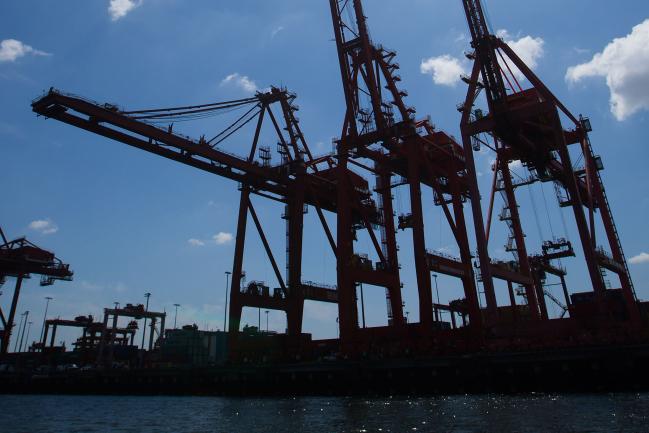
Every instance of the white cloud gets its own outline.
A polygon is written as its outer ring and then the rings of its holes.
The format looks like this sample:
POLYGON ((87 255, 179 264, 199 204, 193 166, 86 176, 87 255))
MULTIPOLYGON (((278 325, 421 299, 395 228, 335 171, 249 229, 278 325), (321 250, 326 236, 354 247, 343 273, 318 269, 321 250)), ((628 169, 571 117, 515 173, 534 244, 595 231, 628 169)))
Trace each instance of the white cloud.
POLYGON ((29 224, 29 228, 42 234, 47 235, 55 233, 60 229, 52 220, 46 219, 48 220, 34 220, 29 224))
POLYGON ((443 255, 450 255, 457 254, 457 248, 451 245, 444 245, 446 246, 442 246, 435 249, 434 252, 436 252, 443 255))
MULTIPOLYGON (((538 65, 538 61, 544 54, 544 49, 545 41, 539 37, 525 36, 515 40, 506 29, 501 29, 496 32, 497 36, 503 39, 530 69, 535 69, 538 65)), ((509 64, 518 79, 523 79, 524 77, 522 73, 512 64, 509 64)))
MULTIPOLYGON (((421 74, 431 74, 435 84, 447 86, 456 86, 461 80, 461 74, 468 74, 468 62, 447 54, 422 60, 420 67, 421 74)), ((497 30, 497 36, 503 39, 530 69, 535 69, 538 65, 538 61, 544 54, 544 47, 545 43, 543 39, 538 37, 526 36, 516 39, 511 36, 507 30, 497 30)), ((525 79, 523 75, 513 64, 509 64, 513 72, 519 80, 525 79)), ((461 42, 463 38, 459 37, 455 42, 461 42)))
POLYGON ((119 293, 123 293, 127 291, 128 291, 128 286, 123 283, 119 282, 113 285, 112 284, 112 288, 115 292, 119 293))
POLYGON ((115 21, 123 17, 137 7, 141 5, 142 0, 134 1, 136 0, 110 0, 108 10, 112 20, 115 21))
POLYGON ((441 56, 428 58, 423 60, 420 65, 420 71, 424 74, 431 74, 435 84, 447 86, 455 86, 460 80, 460 76, 467 72, 462 62, 458 59, 447 54, 441 56))
POLYGON ((273 38, 279 33, 285 29, 283 26, 277 26, 271 33, 271 38, 273 38))
POLYGON ((649 254, 645 252, 643 252, 629 259, 629 263, 634 264, 642 264, 649 263, 649 254))
POLYGON ((0 42, 0 62, 14 62, 15 60, 28 54, 40 56, 49 56, 50 54, 36 49, 18 40, 12 39, 7 39, 0 42))
POLYGON ((509 163, 509 169, 514 171, 518 171, 523 169, 523 165, 521 161, 519 160, 514 160, 509 163))
POLYGON ((82 289, 94 292, 102 291, 104 287, 102 285, 88 281, 84 280, 82 280, 80 284, 82 289))
POLYGON ((242 76, 238 73, 234 73, 229 75, 221 81, 221 86, 234 86, 239 88, 243 90, 248 93, 254 93, 258 91, 256 83, 246 76, 242 76))
POLYGON ((231 233, 223 232, 219 232, 219 233, 213 236, 213 240, 215 241, 217 245, 224 245, 229 244, 233 241, 234 237, 231 233))
POLYGON ((631 33, 624 37, 615 39, 606 46, 601 53, 596 53, 590 61, 568 68, 565 79, 570 83, 577 83, 585 78, 594 77, 605 77, 610 91, 610 101, 611 111, 618 121, 622 121, 641 110, 649 110, 649 18, 632 29, 631 33))
POLYGON ((205 245, 205 242, 201 240, 193 238, 192 238, 187 241, 189 245, 193 246, 194 247, 201 247, 205 245))
POLYGON ((128 291, 129 289, 127 285, 121 282, 111 283, 100 283, 86 280, 82 280, 80 284, 82 289, 92 292, 102 292, 113 291, 117 293, 123 293, 128 291))

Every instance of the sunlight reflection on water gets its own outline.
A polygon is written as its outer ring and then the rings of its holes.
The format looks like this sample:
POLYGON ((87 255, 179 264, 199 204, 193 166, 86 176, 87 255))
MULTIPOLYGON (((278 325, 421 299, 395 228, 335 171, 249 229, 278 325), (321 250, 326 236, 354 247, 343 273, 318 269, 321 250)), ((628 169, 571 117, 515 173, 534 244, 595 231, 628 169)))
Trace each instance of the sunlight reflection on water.
POLYGON ((613 394, 603 395, 452 396, 427 398, 302 398, 268 399, 204 397, 32 396, 0 396, 0 432, 14 433, 115 432, 251 432, 293 433, 298 432, 493 432, 572 432, 649 431, 649 394, 613 394))

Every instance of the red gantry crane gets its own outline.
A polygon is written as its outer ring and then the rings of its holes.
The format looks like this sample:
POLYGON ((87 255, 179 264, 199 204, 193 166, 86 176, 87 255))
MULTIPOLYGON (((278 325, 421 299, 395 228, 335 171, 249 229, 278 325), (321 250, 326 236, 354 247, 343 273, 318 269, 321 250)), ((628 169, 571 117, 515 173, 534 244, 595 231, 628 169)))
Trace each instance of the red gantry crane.
MULTIPOLYGON (((341 344, 359 345, 354 336, 358 331, 354 286, 360 282, 386 287, 394 325, 403 325, 399 273, 392 194, 394 188, 404 185, 410 189, 411 213, 399 216, 398 228, 412 231, 419 303, 420 333, 430 334, 434 326, 431 272, 437 272, 461 279, 464 290, 463 308, 459 312, 468 314, 472 329, 480 328, 481 318, 471 263, 471 255, 464 215, 464 203, 469 196, 471 188, 462 148, 448 135, 435 129, 428 119, 416 120, 416 110, 405 103, 406 91, 397 88, 401 79, 397 72, 399 68, 395 52, 373 42, 370 37, 361 1, 330 0, 346 106, 341 139, 337 143, 338 167, 342 174, 347 166, 354 165, 375 174, 375 186, 381 215, 381 239, 371 236, 379 260, 374 268, 360 264, 354 251, 355 230, 343 208, 338 208, 338 282, 341 344), (446 220, 436 223, 449 225, 458 246, 461 257, 453 259, 426 250, 422 194, 422 186, 433 190, 434 204, 442 208, 446 220), (370 161, 371 165, 363 165, 362 160, 370 161)), ((338 188, 339 203, 348 202, 350 188, 338 188)), ((345 178, 340 178, 339 185, 345 185, 345 178)))
MULTIPOLYGON (((336 289, 312 283, 302 283, 301 276, 303 217, 306 205, 315 208, 330 244, 334 251, 337 247, 322 211, 337 212, 337 171, 333 160, 328 157, 314 158, 309 149, 296 117, 295 95, 274 87, 269 92, 259 92, 254 97, 218 103, 150 110, 124 111, 111 104, 98 104, 76 96, 61 93, 53 89, 33 103, 33 110, 43 116, 55 119, 135 147, 238 182, 241 193, 232 277, 229 330, 234 334, 238 333, 243 306, 286 311, 289 335, 301 335, 303 305, 305 299, 326 302, 338 302, 336 289), (251 200, 252 194, 285 204, 284 218, 287 222, 287 275, 284 279, 251 200), (243 287, 243 260, 246 238, 246 229, 249 217, 253 220, 279 285, 272 293, 264 289, 264 284, 254 281, 243 287), (197 140, 181 135, 173 130, 173 122, 210 116, 239 108, 245 113, 211 139, 203 137, 197 140), (218 146, 250 122, 255 126, 251 147, 247 156, 236 156, 218 146), (277 153, 260 143, 262 127, 269 124, 277 144, 277 153), (167 123, 168 127, 158 127, 159 123, 167 123)), ((378 223, 374 202, 365 200, 349 203, 352 221, 359 223, 367 215, 372 224, 378 223)), ((350 171, 348 175, 359 190, 367 190, 366 181, 350 171)))
POLYGON ((209 104, 161 109, 126 111, 110 104, 100 104, 54 90, 33 102, 33 110, 37 113, 159 155, 239 182, 241 193, 231 288, 230 333, 239 331, 241 312, 244 306, 282 310, 286 312, 289 336, 301 334, 304 299, 338 303, 341 339, 349 352, 360 350, 360 341, 367 341, 375 331, 367 330, 361 340, 359 334, 356 288, 363 283, 386 288, 389 329, 401 329, 404 324, 392 192, 393 188, 403 185, 409 186, 412 204, 411 213, 399 217, 399 229, 412 230, 415 252, 422 332, 429 333, 434 329, 431 272, 441 272, 462 279, 465 301, 458 304, 457 313, 468 315, 470 325, 477 329, 481 321, 471 264, 471 255, 462 208, 470 191, 462 148, 448 135, 435 129, 428 120, 415 120, 415 110, 404 103, 406 92, 397 88, 398 78, 394 52, 373 44, 370 39, 360 1, 348 2, 330 1, 347 107, 342 133, 335 155, 313 158, 295 115, 294 95, 284 90, 274 89, 245 99, 209 104), (303 217, 305 206, 314 206, 337 261, 337 288, 301 282, 303 217), (421 192, 422 185, 433 190, 436 205, 441 206, 458 244, 461 256, 455 260, 426 251, 421 192), (284 280, 251 201, 252 194, 282 203, 286 206, 287 236, 287 274, 284 280), (246 226, 250 214, 280 285, 271 292, 262 282, 253 281, 246 286, 242 284, 246 226), (176 133, 171 125, 163 128, 156 124, 204 116, 240 107, 250 108, 240 118, 211 139, 194 140, 176 133), (219 148, 219 144, 252 121, 256 125, 250 153, 245 157, 235 156, 219 148), (275 163, 269 147, 259 146, 260 133, 266 117, 276 134, 279 161, 275 163), (359 231, 366 232, 378 258, 375 264, 366 256, 355 252, 354 243, 359 231), (322 211, 334 212, 338 221, 335 240, 322 211), (350 169, 351 165, 375 177, 376 200, 367 180, 350 169), (273 107, 278 107, 282 117, 275 117, 273 107))
MULTIPOLYGON (((493 278, 507 282, 513 313, 518 316, 513 284, 519 285, 532 323, 548 319, 545 297, 578 316, 573 300, 588 300, 588 294, 568 294, 564 270, 553 261, 575 255, 571 242, 560 238, 545 241, 538 255, 528 253, 515 189, 522 184, 512 178, 508 164, 518 160, 536 176, 527 183, 552 181, 566 197, 561 204, 572 208, 600 313, 605 313, 616 300, 603 285, 603 268, 619 274, 628 317, 637 322, 638 311, 631 281, 599 173, 601 162, 593 153, 588 137, 589 121, 573 116, 505 43, 489 32, 479 0, 464 0, 475 52, 468 55, 474 62, 467 99, 461 107, 462 147, 453 137, 435 128, 429 119, 417 119, 415 109, 405 104, 407 91, 400 89, 396 53, 371 40, 361 0, 329 0, 345 101, 344 123, 333 154, 313 157, 296 116, 295 95, 277 87, 245 99, 181 107, 130 111, 52 90, 32 103, 34 112, 239 183, 240 197, 231 287, 230 334, 235 342, 244 306, 286 311, 288 335, 301 337, 305 299, 338 304, 341 350, 350 357, 373 351, 398 356, 411 348, 420 354, 481 348, 502 329, 512 333, 519 329, 517 321, 501 320, 493 278), (337 261, 336 287, 302 281, 304 214, 308 208, 314 208, 337 261), (419 323, 405 324, 402 300, 402 284, 396 230, 411 231, 419 307, 419 323), (284 204, 286 225, 286 274, 282 273, 253 204, 253 195, 284 204), (248 219, 253 221, 279 286, 272 289, 263 281, 245 283, 244 256, 248 219), (388 327, 359 328, 356 290, 362 283, 386 290, 388 327), (244 114, 212 138, 191 139, 173 130, 173 122, 204 118, 238 109, 244 114), (499 192, 506 203, 501 216, 510 235, 507 249, 515 254, 513 263, 491 261, 488 245, 494 197, 499 192), (424 209, 437 205, 444 217, 431 226, 447 225, 458 247, 460 257, 451 257, 427 250, 424 209), (495 174, 488 221, 485 227, 473 153, 482 145, 496 152, 495 174), (459 279, 463 296, 447 305, 432 302, 431 272, 459 279), (255 125, 249 152, 241 156, 227 152, 221 144, 249 124, 255 125), (409 190, 410 212, 395 217, 393 190, 402 187, 409 190), (600 212, 612 255, 596 246, 595 212, 600 212), (560 278, 565 298, 565 305, 543 287, 546 273, 560 278), (478 263, 476 267, 464 212, 467 199, 471 204, 478 263), (568 147, 577 144, 584 156, 585 168, 574 169, 568 147), (444 330, 434 310, 450 311, 454 329, 444 330), (512 68, 517 68, 533 86, 524 91, 512 68), (475 108, 479 94, 486 93, 488 113, 475 108), (277 152, 263 144, 268 138, 261 128, 270 129, 277 152), (336 214, 335 236, 327 222, 325 212, 336 214), (360 235, 369 240, 371 251, 359 251, 360 235), (487 308, 481 308, 477 280, 482 283, 487 308), (563 129, 561 114, 573 124, 575 129, 563 129), (421 192, 432 191, 432 203, 425 203, 421 192), (463 326, 455 328, 455 315, 460 314, 463 326)), ((538 326, 531 341, 538 342, 539 333, 554 334, 538 326)), ((575 321, 565 318, 560 324, 574 325, 575 321)))
POLYGON ((6 278, 11 277, 16 278, 16 283, 9 312, 7 319, 0 308, 0 319, 4 328, 0 334, 1 344, 0 351, 4 354, 8 351, 12 330, 15 325, 14 320, 23 280, 34 274, 41 275, 40 286, 51 286, 56 280, 71 281, 73 274, 68 264, 65 264, 52 253, 40 248, 23 237, 9 241, 0 227, 0 236, 2 243, 0 247, 0 284, 5 282, 6 278))
MULTIPOLYGON (((601 316, 611 315, 617 301, 622 299, 626 307, 626 316, 636 325, 639 320, 637 301, 629 271, 599 171, 603 168, 600 157, 594 155, 588 134, 592 130, 588 119, 574 116, 521 59, 504 40, 491 33, 480 0, 462 0, 471 33, 473 52, 466 56, 474 62, 471 76, 462 78, 469 86, 467 97, 460 109, 462 113, 461 130, 467 163, 472 179, 476 175, 472 152, 485 145, 495 152, 494 179, 487 225, 485 229, 478 191, 473 191, 473 212, 482 280, 486 294, 487 309, 493 316, 497 310, 493 278, 505 280, 511 289, 512 282, 523 286, 531 320, 549 320, 542 279, 546 272, 560 277, 567 305, 571 305, 564 279, 565 271, 550 263, 554 260, 575 255, 571 243, 563 239, 545 240, 542 254, 530 256, 525 240, 516 188, 538 182, 553 182, 560 198, 560 206, 572 208, 594 295, 601 316), (516 260, 505 275, 503 266, 490 260, 488 248, 494 197, 498 191, 503 195, 505 205, 500 219, 507 222, 510 234, 507 250, 513 252, 516 260), (621 297, 619 290, 607 290, 603 276, 605 270, 617 273, 621 284, 621 297), (519 162, 531 172, 531 178, 518 181, 509 169, 512 162, 519 162), (606 235, 601 241, 607 243, 611 253, 597 244, 596 213, 600 215, 606 235), (571 160, 570 146, 577 148, 584 162, 583 168, 576 168, 571 160), (488 112, 476 107, 480 93, 485 93, 488 112), (562 117, 567 121, 570 127, 563 127, 562 117), (530 84, 524 89, 525 79, 530 84)), ((589 296, 576 296, 587 301, 589 296)))

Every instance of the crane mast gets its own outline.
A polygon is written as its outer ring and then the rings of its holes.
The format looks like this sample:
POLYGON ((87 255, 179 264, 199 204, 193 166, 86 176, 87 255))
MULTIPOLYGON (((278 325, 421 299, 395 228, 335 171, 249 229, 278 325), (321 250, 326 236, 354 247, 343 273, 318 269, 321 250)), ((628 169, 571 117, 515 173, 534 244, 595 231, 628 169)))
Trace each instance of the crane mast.
POLYGON ((496 52, 496 47, 497 39, 490 31, 480 0, 463 0, 463 4, 469 27, 472 38, 471 44, 475 51, 475 56, 479 59, 482 66, 482 75, 487 93, 489 102, 491 107, 495 103, 504 102, 506 98, 506 91, 496 52))
MULTIPOLYGON (((405 104, 406 91, 396 87, 401 80, 395 52, 375 43, 371 39, 361 0, 330 0, 330 5, 346 106, 346 112, 337 152, 339 168, 356 163, 355 159, 364 158, 373 162, 376 179, 377 200, 382 217, 381 229, 384 263, 381 267, 394 275, 394 282, 398 279, 398 262, 392 199, 392 190, 399 185, 408 186, 411 206, 410 213, 399 216, 398 229, 412 231, 419 303, 419 326, 424 333, 430 333, 439 317, 433 310, 431 272, 440 272, 460 279, 464 290, 463 306, 472 328, 477 330, 482 322, 471 263, 471 254, 464 219, 464 203, 469 196, 469 182, 462 150, 452 137, 435 129, 429 119, 415 120, 416 109, 405 104), (435 205, 443 208, 445 218, 437 224, 448 224, 457 242, 461 258, 450 259, 431 252, 426 249, 424 211, 426 204, 422 203, 422 187, 432 187, 435 205), (396 183, 391 180, 398 175, 402 180, 396 183)), ((351 291, 354 284, 363 283, 345 265, 354 254, 353 246, 354 230, 344 218, 344 212, 338 212, 338 246, 339 292, 351 291)), ((395 324, 399 324, 403 320, 399 286, 386 277, 384 283, 395 324)), ((354 333, 356 312, 345 312, 340 304, 341 338, 354 333)), ((346 202, 346 188, 339 188, 339 203, 346 202)))

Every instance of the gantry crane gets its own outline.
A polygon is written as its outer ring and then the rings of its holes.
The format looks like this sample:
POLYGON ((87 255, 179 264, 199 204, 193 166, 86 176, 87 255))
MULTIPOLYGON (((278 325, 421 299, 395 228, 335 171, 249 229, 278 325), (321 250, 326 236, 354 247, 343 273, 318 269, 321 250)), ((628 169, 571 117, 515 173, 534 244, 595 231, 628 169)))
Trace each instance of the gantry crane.
MULTIPOLYGON (((462 279, 466 307, 472 328, 478 328, 482 322, 471 263, 471 255, 464 215, 464 203, 470 195, 471 187, 465 164, 464 151, 451 136, 435 129, 429 119, 416 120, 414 108, 407 106, 404 100, 408 93, 397 86, 401 79, 397 73, 396 53, 372 42, 370 38, 361 0, 330 0, 335 34, 346 105, 346 110, 341 137, 337 144, 337 158, 340 171, 352 164, 359 166, 358 160, 371 160, 374 167, 363 167, 376 175, 376 185, 382 218, 381 231, 381 249, 377 239, 371 237, 380 260, 373 272, 358 273, 353 267, 354 250, 353 245, 354 229, 345 213, 340 208, 338 214, 338 288, 340 297, 347 297, 347 301, 339 303, 341 339, 352 338, 358 327, 355 303, 351 301, 355 283, 364 282, 386 287, 390 300, 395 326, 403 323, 399 287, 399 271, 392 201, 392 189, 406 184, 410 192, 411 212, 400 216, 398 228, 412 230, 419 302, 420 329, 426 334, 433 330, 433 302, 430 272, 438 272, 462 279), (422 197, 422 185, 432 189, 436 202, 428 204, 441 206, 448 224, 458 244, 461 257, 454 259, 430 252, 426 248, 422 197)), ((347 188, 338 188, 339 203, 348 201, 347 188)))
MULTIPOLYGON (((111 104, 101 104, 51 89, 47 94, 32 103, 35 112, 48 118, 52 118, 161 156, 238 182, 241 192, 231 287, 230 331, 235 334, 239 329, 241 313, 244 306, 282 310, 286 312, 289 335, 301 334, 304 299, 327 302, 337 302, 337 292, 331 288, 311 283, 303 285, 301 278, 302 236, 304 207, 308 205, 315 208, 332 249, 336 250, 335 242, 324 215, 324 211, 337 212, 338 205, 336 164, 330 157, 313 158, 294 113, 299 108, 294 104, 295 96, 284 90, 273 88, 267 92, 259 92, 254 97, 218 103, 160 109, 125 111, 111 104), (252 217, 279 284, 272 294, 242 286, 245 238, 248 215, 252 217), (287 279, 283 277, 251 200, 253 194, 284 204, 287 223, 287 279), (236 108, 248 109, 243 115, 209 140, 204 137, 195 140, 174 132, 172 122, 223 112, 236 108), (249 153, 244 157, 233 155, 218 146, 248 123, 256 124, 249 153), (262 126, 269 123, 276 137, 278 161, 273 162, 270 147, 259 145, 262 126), (159 127, 155 123, 170 122, 168 127, 159 127), (279 109, 281 117, 275 115, 273 109, 279 109)), ((376 208, 372 200, 359 200, 349 204, 354 223, 358 224, 365 218, 372 224, 379 223, 376 208)), ((367 181, 349 170, 348 175, 359 194, 368 190, 367 181)))
POLYGON ((398 329, 404 324, 392 198, 392 188, 408 184, 413 204, 411 213, 400 217, 399 228, 413 230, 422 329, 427 332, 433 329, 431 271, 442 272, 462 279, 470 326, 480 327, 481 319, 471 264, 471 256, 462 207, 469 192, 462 148, 448 135, 435 129, 428 120, 414 120, 414 109, 404 106, 405 92, 397 88, 395 53, 371 42, 360 2, 330 2, 347 105, 344 127, 336 155, 313 158, 295 116, 294 95, 279 89, 259 93, 252 98, 209 104, 161 109, 125 111, 114 105, 96 103, 52 89, 31 104, 35 112, 150 152, 239 182, 241 193, 231 288, 230 332, 238 332, 241 310, 246 306, 286 310, 289 335, 301 334, 304 299, 338 303, 342 339, 352 348, 359 328, 356 304, 356 285, 362 283, 385 287, 388 297, 388 323, 398 329), (301 281, 303 215, 305 204, 315 208, 337 260, 337 285, 335 289, 301 281), (458 243, 462 257, 454 260, 428 252, 425 247, 421 184, 434 190, 435 204, 441 206, 458 243), (283 278, 250 199, 252 193, 285 204, 287 224, 287 277, 283 278), (279 284, 272 294, 256 281, 242 288, 244 243, 248 214, 252 217, 279 284), (172 126, 162 128, 153 124, 198 116, 239 107, 251 107, 244 115, 213 138, 193 140, 174 132, 172 126), (238 157, 224 151, 217 146, 251 121, 257 124, 248 157, 238 157), (281 163, 271 164, 270 148, 259 145, 260 130, 266 116, 270 119, 277 138, 281 163), (379 258, 376 265, 353 250, 357 230, 366 230, 379 258), (369 182, 350 169, 351 165, 371 173, 376 179, 377 201, 372 196, 369 182), (337 228, 335 241, 322 211, 337 213, 337 228), (271 109, 277 106, 282 111, 282 127, 271 109), (346 8, 353 8, 351 23, 342 18, 346 8), (370 95, 370 107, 363 106, 362 94, 370 95), (373 166, 364 165, 363 158, 372 161, 373 166), (377 226, 381 234, 380 239, 375 232, 377 226))
POLYGON ((17 278, 8 317, 6 318, 0 307, 0 317, 3 327, 0 335, 1 339, 1 353, 7 353, 14 324, 14 320, 23 280, 34 274, 41 275, 40 286, 51 286, 56 280, 71 281, 73 274, 68 264, 65 264, 52 253, 40 248, 23 237, 9 241, 0 227, 0 237, 2 241, 0 248, 0 283, 4 282, 7 277, 17 278))
POLYGON ((361 0, 329 0, 346 107, 342 130, 333 154, 315 158, 311 153, 296 116, 295 95, 275 87, 246 99, 182 107, 128 111, 111 104, 100 104, 52 89, 31 104, 36 113, 237 182, 241 191, 231 284, 230 333, 235 340, 244 306, 286 311, 288 335, 301 336, 305 299, 338 304, 341 347, 344 354, 357 355, 371 348, 375 340, 396 353, 406 347, 415 347, 424 353, 446 341, 449 347, 479 347, 500 323, 493 278, 507 281, 512 306, 516 306, 513 284, 522 286, 532 320, 547 320, 544 283, 546 273, 560 277, 567 309, 572 306, 564 278, 566 271, 552 261, 576 255, 570 242, 560 238, 545 242, 541 254, 531 255, 527 249, 509 162, 520 161, 537 175, 535 181, 553 181, 569 195, 563 204, 573 209, 594 290, 603 311, 606 303, 601 270, 606 268, 619 274, 630 318, 638 318, 633 288, 598 170, 600 160, 592 153, 587 119, 575 118, 503 41, 489 32, 479 0, 463 0, 475 51, 468 56, 475 61, 471 77, 463 77, 469 85, 468 97, 461 107, 462 146, 451 136, 436 129, 429 119, 417 119, 415 109, 406 105, 407 91, 400 89, 396 53, 372 42, 361 0), (302 281, 304 213, 308 207, 315 209, 337 262, 336 287, 302 281), (412 231, 420 323, 405 324, 396 229, 412 231), (286 233, 286 272, 283 276, 252 202, 254 195, 285 205, 286 233), (245 284, 244 253, 249 215, 255 225, 279 286, 272 289, 259 280, 245 284), (388 327, 365 329, 359 328, 356 289, 362 283, 386 289, 388 327), (426 205, 441 207, 446 223, 456 240, 460 255, 457 259, 426 250, 424 212, 426 205), (515 254, 514 264, 491 261, 488 246, 494 195, 501 191, 506 205, 501 217, 511 231, 510 250, 515 254), (205 117, 236 109, 248 111, 212 138, 190 139, 173 130, 173 121, 205 117), (492 147, 497 156, 488 223, 485 228, 473 152, 481 145, 492 147), (464 295, 447 306, 432 302, 431 271, 460 279, 464 295), (241 157, 225 151, 221 144, 249 124, 256 125, 249 153, 241 157), (436 332, 434 308, 461 315, 464 327, 447 332, 436 332), (410 212, 395 219, 392 192, 402 186, 409 189, 410 212), (613 257, 596 247, 594 222, 596 209, 600 211, 613 257), (479 274, 475 275, 472 250, 464 212, 465 201, 471 201, 479 274), (574 170, 567 147, 579 143, 587 164, 583 170, 574 170), (376 261, 356 249, 360 233, 368 235, 376 261), (262 144, 262 127, 269 124, 277 144, 277 153, 262 144), (523 91, 506 58, 529 80, 533 87, 523 91), (488 114, 474 108, 482 90, 487 95, 488 114), (335 239, 323 212, 335 213, 336 219, 335 239), (433 190, 433 203, 422 203, 422 188, 433 190), (482 310, 476 280, 482 282, 487 307, 482 310), (560 112, 575 125, 568 131, 561 125, 560 112), (483 140, 486 133, 494 143, 483 140))
MULTIPOLYGON (((466 55, 474 62, 471 77, 463 77, 469 86, 466 100, 459 109, 462 113, 461 127, 464 148, 471 177, 476 177, 472 152, 482 145, 491 147, 496 153, 495 171, 488 227, 485 231, 479 195, 475 195, 473 214, 478 244, 480 267, 489 311, 495 312, 497 308, 492 278, 499 278, 524 285, 531 316, 535 320, 548 320, 542 284, 537 276, 542 264, 548 270, 550 260, 574 255, 572 248, 564 239, 549 241, 554 252, 543 260, 531 258, 526 245, 515 191, 518 186, 535 182, 553 182, 566 198, 559 204, 572 208, 595 298, 600 307, 600 312, 605 316, 609 300, 602 275, 604 268, 618 274, 629 319, 637 325, 639 316, 633 285, 599 171, 603 168, 599 157, 595 156, 588 135, 591 130, 589 119, 574 116, 521 59, 504 40, 491 33, 480 0, 462 0, 471 35, 473 52, 466 55), (514 254, 517 262, 515 279, 501 276, 489 257, 488 244, 493 196, 497 190, 503 192, 505 208, 501 219, 507 221, 511 234, 509 248, 514 254), (533 173, 533 177, 519 184, 513 179, 509 165, 512 161, 519 161, 533 173), (595 213, 600 213, 611 255, 597 245, 595 213), (583 170, 573 167, 569 147, 574 145, 578 147, 585 161, 583 170), (475 107, 480 92, 485 94, 489 113, 475 107), (528 80, 530 87, 523 89, 519 75, 528 80), (568 120, 571 129, 563 128, 561 116, 568 120), (485 135, 492 138, 491 144, 482 139, 485 135)), ((563 278, 565 272, 553 272, 561 277, 565 289, 563 278)))

